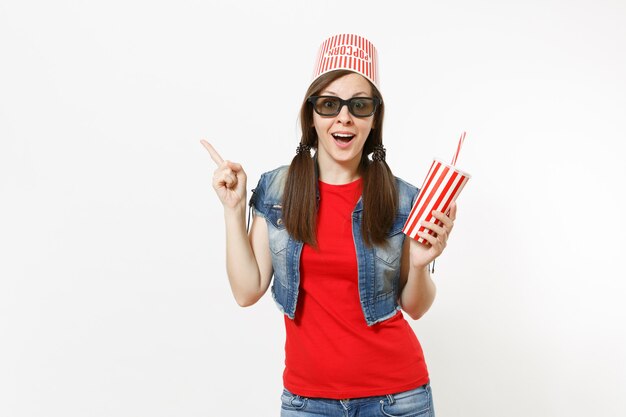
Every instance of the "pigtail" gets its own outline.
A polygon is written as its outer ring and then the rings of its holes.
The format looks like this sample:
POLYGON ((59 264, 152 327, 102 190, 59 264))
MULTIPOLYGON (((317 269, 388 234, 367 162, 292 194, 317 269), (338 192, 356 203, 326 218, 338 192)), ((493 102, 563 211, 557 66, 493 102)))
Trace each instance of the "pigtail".
POLYGON ((295 239, 310 245, 316 248, 317 187, 316 189, 317 176, 315 170, 315 162, 310 153, 311 146, 301 143, 296 150, 296 155, 293 159, 290 165, 285 186, 283 201, 283 220, 286 228, 290 235, 295 239))
POLYGON ((364 208, 363 212, 362 233, 365 242, 368 246, 384 244, 395 217, 398 205, 398 198, 395 178, 385 160, 385 148, 380 144, 372 147, 372 160, 370 161, 365 151, 361 160, 361 165, 363 174, 363 191, 362 195, 364 208))

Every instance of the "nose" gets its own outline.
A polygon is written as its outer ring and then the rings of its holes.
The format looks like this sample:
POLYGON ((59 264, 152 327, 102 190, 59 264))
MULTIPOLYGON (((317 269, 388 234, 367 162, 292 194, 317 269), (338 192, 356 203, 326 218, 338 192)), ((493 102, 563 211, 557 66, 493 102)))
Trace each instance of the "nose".
POLYGON ((337 121, 340 122, 345 125, 347 124, 351 124, 352 122, 352 117, 350 113, 347 105, 343 105, 340 110, 339 114, 337 116, 337 121))

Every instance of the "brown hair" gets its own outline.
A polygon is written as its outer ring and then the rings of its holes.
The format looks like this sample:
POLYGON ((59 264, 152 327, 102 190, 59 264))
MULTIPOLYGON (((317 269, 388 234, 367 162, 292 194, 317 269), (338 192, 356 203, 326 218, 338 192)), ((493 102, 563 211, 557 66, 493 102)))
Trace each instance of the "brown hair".
MULTIPOLYGON (((385 160, 371 161, 367 156, 373 152, 376 145, 382 145, 382 133, 384 110, 381 94, 370 81, 373 96, 381 100, 374 117, 374 123, 369 135, 365 142, 359 168, 363 181, 363 190, 362 194, 363 206, 362 235, 367 245, 384 244, 388 233, 393 223, 398 203, 395 179, 385 160)), ((317 194, 317 172, 316 159, 312 158, 309 152, 298 152, 290 164, 283 197, 283 218, 286 229, 293 238, 315 247, 317 243, 316 238, 317 194)), ((323 75, 316 79, 307 90, 300 112, 300 119, 302 134, 300 144, 317 149, 317 136, 313 121, 313 109, 307 98, 320 92, 335 80, 353 72, 346 70, 336 70, 323 75)))

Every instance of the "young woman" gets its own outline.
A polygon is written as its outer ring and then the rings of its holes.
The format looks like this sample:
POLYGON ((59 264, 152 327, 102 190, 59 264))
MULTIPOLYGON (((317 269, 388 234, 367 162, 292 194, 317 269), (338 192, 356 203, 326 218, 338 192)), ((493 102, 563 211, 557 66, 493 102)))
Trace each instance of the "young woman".
POLYGON ((255 214, 249 234, 246 230, 246 174, 240 164, 223 160, 209 142, 201 141, 218 166, 213 176, 213 186, 225 209, 227 272, 234 297, 241 306, 253 305, 266 291, 274 277, 271 293, 284 318, 286 328, 285 363, 281 416, 434 416, 434 411, 428 372, 419 342, 400 310, 417 320, 431 307, 436 291, 428 267, 444 250, 456 216, 456 205, 452 204, 449 215, 433 212, 442 225, 424 222, 437 236, 419 232, 429 244, 421 244, 405 236, 401 231, 420 190, 393 175, 386 162, 382 138, 384 105, 378 86, 376 49, 367 39, 354 35, 337 35, 326 40, 320 49, 313 80, 305 94, 300 113, 302 137, 291 164, 263 174, 250 199, 255 214))

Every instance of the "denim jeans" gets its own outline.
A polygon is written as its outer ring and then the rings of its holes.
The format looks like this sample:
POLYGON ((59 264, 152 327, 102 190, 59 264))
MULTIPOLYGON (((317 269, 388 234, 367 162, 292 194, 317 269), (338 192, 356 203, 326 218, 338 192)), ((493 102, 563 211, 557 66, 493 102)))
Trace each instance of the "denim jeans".
POLYGON ((342 400, 319 398, 311 398, 295 395, 284 388, 281 398, 281 417, 417 417, 435 417, 430 383, 415 389, 394 394, 342 400))

